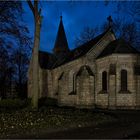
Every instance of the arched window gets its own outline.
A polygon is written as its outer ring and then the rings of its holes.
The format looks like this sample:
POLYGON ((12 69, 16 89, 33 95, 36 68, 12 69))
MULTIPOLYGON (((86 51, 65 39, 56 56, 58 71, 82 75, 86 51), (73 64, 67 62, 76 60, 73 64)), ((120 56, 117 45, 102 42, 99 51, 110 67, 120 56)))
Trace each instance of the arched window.
POLYGON ((102 74, 102 89, 103 91, 107 91, 107 72, 105 70, 102 74))
POLYGON ((70 74, 69 81, 70 79, 69 84, 69 92, 70 90, 69 95, 75 95, 76 93, 76 75, 75 77, 76 74, 72 71, 70 74))
POLYGON ((76 94, 76 78, 74 73, 73 78, 73 93, 76 94))
POLYGON ((121 91, 127 91, 127 71, 125 70, 121 70, 121 91))
POLYGON ((59 92, 60 88, 60 82, 62 79, 64 75, 64 72, 62 72, 58 78, 57 89, 56 93, 54 94, 57 95, 58 95, 60 91, 59 92))

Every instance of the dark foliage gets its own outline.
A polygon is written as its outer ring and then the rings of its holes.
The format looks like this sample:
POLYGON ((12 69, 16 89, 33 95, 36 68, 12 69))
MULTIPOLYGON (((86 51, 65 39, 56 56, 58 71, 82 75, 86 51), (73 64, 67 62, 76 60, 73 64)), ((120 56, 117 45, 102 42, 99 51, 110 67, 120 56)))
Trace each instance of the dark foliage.
POLYGON ((31 100, 29 99, 22 100, 18 99, 2 99, 4 100, 0 100, 0 111, 7 111, 5 112, 9 111, 7 112, 12 111, 25 108, 29 106, 30 106, 30 104, 31 100))
POLYGON ((13 71, 12 70, 12 69, 9 64, 9 58, 8 53, 6 49, 4 47, 0 46, 0 55, 1 53, 0 62, 0 95, 2 98, 6 98, 6 93, 9 92, 10 92, 10 90, 9 86, 11 83, 11 75, 13 71))
MULTIPOLYGON (((116 37, 119 38, 123 39, 128 43, 134 47, 138 49, 140 49, 139 46, 139 32, 137 26, 137 24, 133 21, 132 20, 128 21, 119 17, 120 18, 113 19, 112 28, 115 33, 116 37)), ((108 27, 108 23, 106 22, 102 25, 101 30, 101 31, 105 31, 108 27)))
POLYGON ((26 89, 23 90, 26 86, 27 79, 26 74, 27 76, 28 58, 30 50, 31 40, 31 39, 28 34, 29 32, 22 19, 22 13, 24 12, 22 8, 22 2, 20 1, 14 0, 12 1, 1 1, 0 4, 0 52, 1 56, 0 61, 0 98, 3 98, 12 97, 14 93, 15 95, 13 96, 17 96, 22 98, 27 96, 26 95, 26 89), (13 87, 15 91, 13 92, 13 87), (28 55, 27 53, 28 50, 28 55))
MULTIPOLYGON (((7 37, 2 35, 9 35, 16 38, 17 39, 18 39, 23 43, 27 43, 29 38, 29 37, 25 34, 29 32, 27 27, 23 24, 22 17, 23 10, 22 7, 22 2, 20 1, 15 0, 11 1, 1 1, 0 4, 0 33, 2 36, 0 38, 1 40, 5 40, 3 39, 7 37)), ((3 42, 4 44, 4 41, 3 42)))
POLYGON ((84 28, 81 32, 78 38, 77 36, 75 40, 75 45, 76 47, 81 45, 93 39, 97 33, 98 32, 98 28, 96 27, 95 29, 88 26, 84 27, 84 28))
POLYGON ((46 106, 57 106, 57 99, 45 97, 43 97, 39 99, 39 104, 38 102, 39 107, 46 106))
POLYGON ((14 51, 11 57, 12 61, 12 64, 15 70, 14 74, 13 74, 15 82, 16 90, 18 94, 19 99, 20 98, 24 98, 27 97, 27 73, 29 61, 28 53, 30 52, 27 52, 27 48, 24 47, 20 47, 15 50, 14 51))

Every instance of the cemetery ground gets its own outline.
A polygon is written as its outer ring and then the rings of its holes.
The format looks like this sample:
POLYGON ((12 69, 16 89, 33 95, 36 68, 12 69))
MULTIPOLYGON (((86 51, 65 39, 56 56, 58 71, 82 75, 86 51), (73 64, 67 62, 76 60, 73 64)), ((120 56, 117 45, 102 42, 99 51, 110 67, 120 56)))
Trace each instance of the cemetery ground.
POLYGON ((5 100, 2 104, 0 100, 0 138, 4 139, 5 138, 43 138, 81 138, 135 138, 139 137, 140 123, 140 111, 114 111, 94 109, 79 109, 67 107, 59 107, 54 104, 49 104, 39 107, 38 111, 32 111, 28 105, 27 101, 22 101, 17 100, 13 101, 9 100, 9 101, 5 100))

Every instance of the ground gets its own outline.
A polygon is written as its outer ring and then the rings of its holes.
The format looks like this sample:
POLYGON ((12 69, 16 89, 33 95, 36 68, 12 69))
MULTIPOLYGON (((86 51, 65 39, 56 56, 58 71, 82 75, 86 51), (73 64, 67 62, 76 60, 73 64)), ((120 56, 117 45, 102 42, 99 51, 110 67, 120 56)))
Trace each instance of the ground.
POLYGON ((109 115, 102 113, 97 113, 92 110, 84 110, 71 108, 47 107, 42 107, 37 111, 31 111, 27 109, 8 111, 1 111, 0 114, 0 138, 26 138, 31 137, 38 138, 42 136, 40 135, 44 136, 44 134, 49 133, 60 131, 68 129, 68 130, 81 127, 85 127, 90 125, 94 125, 101 124, 107 122, 111 122, 116 120, 115 118, 109 115))
POLYGON ((86 138, 94 139, 92 138, 99 139, 120 139, 124 138, 128 139, 133 138, 140 138, 140 111, 102 111, 104 112, 111 115, 115 116, 117 119, 117 121, 114 121, 100 124, 95 126, 96 125, 92 125, 88 127, 72 129, 72 130, 63 131, 55 133, 53 133, 42 136, 42 138, 50 138, 70 138, 68 139, 76 138, 81 139, 83 138, 88 139, 86 138))
POLYGON ((34 112, 27 110, 24 109, 19 111, 5 112, 1 112, 0 115, 0 138, 140 138, 140 111, 119 111, 97 110, 84 110, 68 108, 49 107, 41 108, 38 112, 34 112))

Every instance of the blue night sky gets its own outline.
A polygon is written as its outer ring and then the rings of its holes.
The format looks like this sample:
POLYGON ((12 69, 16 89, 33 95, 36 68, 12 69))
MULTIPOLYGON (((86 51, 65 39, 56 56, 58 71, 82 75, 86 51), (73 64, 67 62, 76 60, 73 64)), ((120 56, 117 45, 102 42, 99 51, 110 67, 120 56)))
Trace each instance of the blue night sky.
MULTIPOLYGON (((71 1, 41 1, 40 5, 42 8, 43 21, 41 31, 41 35, 40 50, 52 52, 51 51, 53 47, 58 29, 60 18, 61 12, 63 17, 63 22, 68 42, 69 46, 72 50, 75 46, 74 45, 75 38, 79 36, 84 27, 87 26, 94 28, 101 25, 106 22, 106 18, 110 15, 114 18, 116 17, 119 11, 117 11, 117 7, 115 2, 112 2, 107 5, 106 6, 104 1, 98 1, 100 2, 94 1, 75 1, 77 2, 71 1)), ((33 38, 34 28, 33 16, 26 2, 25 0, 24 3, 24 12, 25 10, 24 16, 24 20, 27 25, 28 26, 30 31, 30 34, 33 38)))

